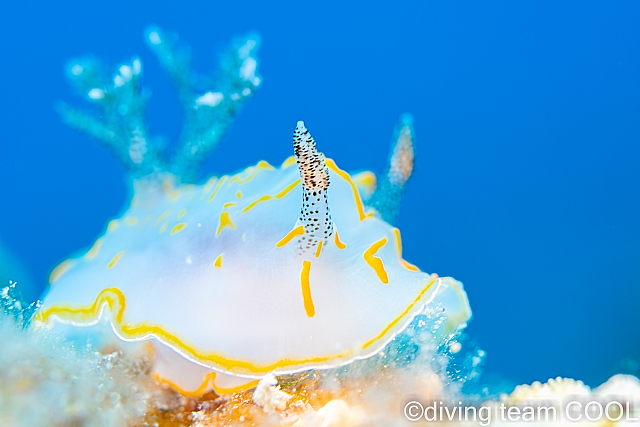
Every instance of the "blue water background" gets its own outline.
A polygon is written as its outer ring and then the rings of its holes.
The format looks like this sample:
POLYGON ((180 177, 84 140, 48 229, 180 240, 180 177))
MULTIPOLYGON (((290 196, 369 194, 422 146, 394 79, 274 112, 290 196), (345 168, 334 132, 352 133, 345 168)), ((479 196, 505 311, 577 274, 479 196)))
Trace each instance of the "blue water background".
POLYGON ((469 330, 487 352, 487 382, 499 375, 513 382, 530 382, 560 375, 579 378, 594 386, 640 357, 640 86, 640 2, 458 1, 326 2, 194 2, 63 1, 3 2, 0 13, 0 237, 23 261, 37 284, 44 284, 51 268, 70 254, 91 244, 110 218, 120 213, 127 193, 120 167, 103 147, 65 127, 53 109, 56 99, 88 107, 68 86, 62 69, 68 58, 93 52, 113 65, 139 54, 144 64, 144 84, 153 91, 148 111, 152 132, 175 138, 180 130, 181 110, 169 78, 142 40, 143 29, 151 23, 176 32, 193 47, 194 65, 200 71, 215 70, 217 53, 234 35, 257 29, 263 36, 261 71, 265 85, 246 106, 225 141, 205 167, 207 173, 231 172, 262 159, 277 164, 292 153, 291 135, 297 120, 304 120, 323 152, 348 170, 384 169, 394 124, 403 111, 414 113, 419 157, 398 223, 403 233, 405 258, 429 271, 463 280, 475 315, 469 330))

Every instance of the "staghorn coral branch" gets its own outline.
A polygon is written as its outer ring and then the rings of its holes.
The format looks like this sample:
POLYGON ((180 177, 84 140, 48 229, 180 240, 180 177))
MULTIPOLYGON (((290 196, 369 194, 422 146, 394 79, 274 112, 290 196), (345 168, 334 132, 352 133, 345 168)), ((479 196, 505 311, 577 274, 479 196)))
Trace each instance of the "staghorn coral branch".
POLYGON ((189 106, 193 99, 193 88, 197 79, 191 68, 191 55, 188 48, 178 46, 178 37, 174 34, 167 34, 158 27, 152 26, 145 31, 145 40, 150 49, 156 54, 162 66, 170 75, 174 80, 179 93, 180 99, 184 107, 189 106))
POLYGON ((63 102, 59 102, 56 106, 56 109, 62 117, 64 122, 69 126, 96 139, 112 150, 117 152, 118 144, 118 139, 114 131, 101 121, 94 117, 63 102))
POLYGON ((155 26, 146 31, 146 38, 149 46, 158 57, 163 66, 173 78, 179 92, 184 111, 184 123, 179 142, 171 160, 170 171, 188 181, 193 181, 199 166, 222 139, 232 122, 235 115, 244 103, 261 84, 261 77, 257 75, 258 61, 256 55, 259 44, 259 37, 254 34, 234 40, 221 56, 217 78, 205 78, 191 70, 189 50, 178 46, 176 36, 164 33, 155 26))
POLYGON ((140 83, 142 71, 141 61, 135 57, 130 64, 122 64, 111 80, 106 79, 100 63, 94 58, 90 56, 72 61, 68 65, 68 77, 77 90, 98 107, 98 118, 62 103, 58 109, 66 124, 97 139, 110 148, 127 169, 136 177, 150 174, 162 168, 159 156, 159 148, 149 142, 149 135, 145 123, 144 115, 148 96, 141 90, 140 83))
POLYGON ((151 138, 145 120, 145 113, 148 94, 141 88, 142 62, 136 57, 130 63, 121 65, 111 79, 107 79, 98 60, 90 56, 72 61, 67 68, 69 79, 79 92, 99 109, 96 117, 60 102, 58 110, 68 125, 100 141, 112 151, 128 170, 134 179, 165 172, 173 173, 183 182, 195 181, 198 177, 199 166, 221 140, 239 109, 261 84, 261 78, 257 73, 258 61, 255 55, 259 44, 259 36, 252 35, 234 40, 230 46, 221 56, 219 73, 216 78, 204 78, 191 70, 191 56, 189 50, 178 45, 176 36, 165 33, 157 27, 151 27, 146 32, 146 41, 175 82, 184 111, 184 125, 176 148, 172 155, 165 152, 164 145, 151 138))
POLYGON ((244 103, 260 85, 262 79, 256 75, 258 62, 254 55, 259 43, 257 36, 250 36, 243 39, 237 39, 221 57, 219 75, 212 83, 208 91, 192 99, 189 112, 186 118, 179 145, 173 160, 175 170, 184 170, 196 162, 202 162, 220 141, 231 124, 235 116, 244 103))

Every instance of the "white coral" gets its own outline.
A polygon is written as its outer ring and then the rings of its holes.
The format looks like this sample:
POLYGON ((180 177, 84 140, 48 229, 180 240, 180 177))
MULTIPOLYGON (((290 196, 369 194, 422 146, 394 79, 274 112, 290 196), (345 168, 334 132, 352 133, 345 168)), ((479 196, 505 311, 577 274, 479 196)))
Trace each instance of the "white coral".
POLYGON ((586 396, 590 394, 590 388, 581 381, 577 381, 570 378, 557 377, 556 379, 549 379, 547 383, 543 384, 537 381, 529 385, 523 385, 517 386, 511 394, 501 396, 501 401, 513 404, 534 400, 555 400, 569 395, 580 396, 586 396))
POLYGON ((267 374, 259 383, 253 395, 253 402, 257 405, 263 408, 264 413, 269 413, 277 410, 281 411, 285 409, 288 402, 292 397, 292 396, 282 390, 276 385, 278 384, 277 380, 273 374, 267 374))
POLYGON ((292 427, 353 427, 361 425, 366 418, 364 411, 357 407, 352 407, 343 400, 339 399, 335 399, 330 401, 324 406, 315 412, 308 413, 296 422, 292 427))

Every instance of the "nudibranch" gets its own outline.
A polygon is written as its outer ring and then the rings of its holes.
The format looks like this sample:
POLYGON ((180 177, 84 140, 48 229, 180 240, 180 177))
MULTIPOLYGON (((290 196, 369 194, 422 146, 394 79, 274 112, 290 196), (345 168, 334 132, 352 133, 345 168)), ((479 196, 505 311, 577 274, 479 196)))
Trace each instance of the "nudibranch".
MULTIPOLYGON (((156 377, 188 395, 200 395, 212 389, 221 394, 249 388, 267 374, 281 375, 340 366, 378 353, 428 304, 440 304, 447 314, 449 332, 466 324, 472 314, 460 282, 426 273, 403 259, 400 231, 382 218, 379 201, 375 206, 363 203, 363 195, 372 200, 383 200, 386 187, 376 190, 375 175, 367 172, 352 176, 320 152, 303 122, 298 122, 293 136, 294 154, 276 168, 263 160, 235 174, 211 177, 202 185, 184 183, 184 177, 169 167, 136 179, 131 203, 121 218, 109 221, 105 232, 86 253, 63 262, 51 273, 50 287, 37 318, 43 324, 80 326, 90 330, 106 323, 121 341, 149 341, 155 354, 156 377)), ((403 119, 395 144, 405 144, 402 149, 392 149, 390 170, 403 186, 413 168, 413 155, 408 156, 406 144, 412 143, 410 123, 403 119)), ((148 174, 147 159, 157 157, 147 142, 144 130, 134 129, 124 156, 148 174)), ((248 41, 237 50, 240 81, 257 82, 256 63, 247 52, 248 41)), ((121 68, 114 86, 101 87, 105 98, 136 75, 121 68)), ((164 36, 156 29, 147 34, 157 50, 164 36)), ((219 107, 196 102, 203 97, 194 95, 193 109, 219 107)), ((216 99, 234 99, 234 93, 220 92, 216 99)), ((125 102, 116 96, 111 102, 125 102)))

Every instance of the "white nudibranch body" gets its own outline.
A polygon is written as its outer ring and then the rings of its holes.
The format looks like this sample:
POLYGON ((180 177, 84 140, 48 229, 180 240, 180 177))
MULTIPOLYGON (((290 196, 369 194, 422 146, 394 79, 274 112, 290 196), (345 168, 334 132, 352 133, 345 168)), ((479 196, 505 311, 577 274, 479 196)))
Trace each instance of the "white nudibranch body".
POLYGON ((461 283, 425 273, 403 260, 399 230, 365 209, 358 189, 351 176, 321 154, 303 123, 299 122, 294 134, 295 155, 276 168, 263 161, 236 174, 210 178, 204 185, 174 185, 170 178, 161 183, 142 180, 135 189, 134 199, 122 218, 110 222, 104 235, 83 255, 63 262, 52 272, 50 289, 37 319, 47 325, 66 324, 85 326, 109 323, 121 341, 151 341, 156 353, 156 376, 187 394, 200 395, 213 388, 218 394, 249 388, 268 373, 278 375, 339 366, 377 353, 410 322, 425 304, 440 302, 455 322, 449 329, 465 325, 471 314, 461 283))

